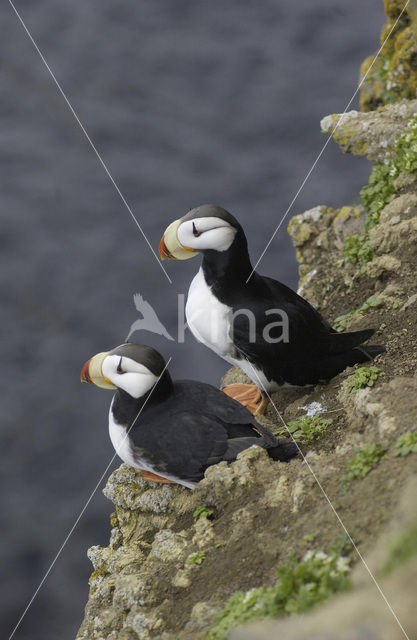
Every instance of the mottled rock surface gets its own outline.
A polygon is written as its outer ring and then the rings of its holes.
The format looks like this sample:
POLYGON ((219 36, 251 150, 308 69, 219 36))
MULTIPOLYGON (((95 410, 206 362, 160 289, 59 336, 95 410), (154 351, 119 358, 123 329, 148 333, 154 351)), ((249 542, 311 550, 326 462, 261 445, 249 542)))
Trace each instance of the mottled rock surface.
POLYGON ((362 111, 371 111, 381 106, 395 102, 403 98, 410 99, 417 98, 417 0, 384 0, 385 12, 388 19, 381 32, 381 50, 365 59, 361 66, 360 73, 363 81, 360 94, 360 106, 362 111))
POLYGON ((383 162, 393 157, 396 140, 403 131, 405 126, 411 117, 417 113, 417 100, 404 100, 400 102, 365 113, 353 110, 343 114, 334 114, 324 117, 321 122, 321 129, 323 133, 331 135, 341 148, 343 152, 365 157, 373 162, 383 162))
POLYGON ((258 622, 232 632, 229 640, 278 640, 282 638, 289 640, 356 640, 404 640, 406 633, 410 639, 417 637, 417 617, 415 613, 415 595, 417 583, 417 556, 405 565, 401 565, 388 576, 384 576, 384 567, 389 556, 389 550, 404 530, 417 525, 417 475, 408 481, 393 519, 373 551, 366 558, 368 567, 376 579, 382 592, 371 582, 369 573, 361 562, 357 565, 353 577, 354 591, 350 593, 337 597, 329 603, 305 616, 294 619, 287 619, 277 622, 258 622), (392 610, 387 605, 383 597, 387 599, 392 610))

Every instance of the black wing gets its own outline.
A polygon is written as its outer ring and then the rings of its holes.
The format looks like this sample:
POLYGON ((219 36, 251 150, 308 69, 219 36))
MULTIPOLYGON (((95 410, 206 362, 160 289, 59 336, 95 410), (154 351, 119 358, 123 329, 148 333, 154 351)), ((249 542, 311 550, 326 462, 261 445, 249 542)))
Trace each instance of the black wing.
POLYGON ((242 357, 246 356, 251 362, 264 371, 269 379, 273 379, 279 383, 286 382, 297 385, 313 384, 321 380, 329 379, 349 365, 362 360, 363 353, 351 351, 374 334, 372 329, 362 331, 339 334, 329 324, 309 303, 283 284, 270 278, 257 276, 251 282, 248 308, 253 312, 256 320, 256 330, 253 341, 249 340, 249 324, 245 315, 237 315, 235 319, 233 338, 235 346, 242 357), (265 312, 275 310, 273 314, 265 312), (267 334, 272 340, 266 339, 267 334))
POLYGON ((210 384, 189 380, 174 382, 174 394, 172 402, 176 409, 192 410, 202 415, 209 416, 221 423, 226 430, 229 438, 240 437, 256 437, 257 433, 267 438, 270 437, 270 432, 260 425, 246 407, 241 404, 210 384))
POLYGON ((235 459, 238 452, 260 442, 260 438, 249 426, 246 431, 246 438, 240 438, 241 442, 233 448, 233 439, 229 439, 226 427, 219 420, 214 417, 191 411, 182 411, 173 413, 164 412, 164 419, 162 423, 160 417, 144 415, 142 424, 137 425, 131 430, 130 435, 133 446, 138 459, 143 456, 157 469, 186 480, 197 481, 203 477, 206 468, 223 460, 231 461, 235 459))
POLYGON ((281 283, 270 278, 263 278, 267 283, 275 299, 278 298, 289 317, 295 324, 294 329, 295 338, 305 333, 313 338, 309 345, 313 353, 324 354, 333 354, 340 353, 358 346, 370 338, 375 333, 373 329, 342 333, 338 333, 314 307, 295 292, 281 283))

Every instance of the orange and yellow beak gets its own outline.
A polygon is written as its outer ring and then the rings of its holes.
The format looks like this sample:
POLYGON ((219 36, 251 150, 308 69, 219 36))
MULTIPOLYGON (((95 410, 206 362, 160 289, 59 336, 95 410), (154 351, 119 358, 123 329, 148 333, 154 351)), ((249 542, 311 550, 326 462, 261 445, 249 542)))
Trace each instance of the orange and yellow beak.
POLYGON ((82 368, 80 378, 82 382, 90 383, 105 389, 116 389, 117 387, 106 377, 102 374, 102 364, 104 360, 109 354, 109 352, 102 352, 97 354, 87 361, 82 368))
POLYGON ((184 260, 193 257, 199 253, 192 248, 181 245, 178 239, 177 233, 178 229, 182 222, 179 218, 169 225, 165 231, 159 245, 159 252, 161 260, 168 259, 184 260))
POLYGON ((168 259, 174 259, 172 260, 178 259, 170 253, 165 243, 165 236, 163 236, 159 244, 159 253, 161 260, 168 259))
POLYGON ((90 358, 83 366, 82 370, 81 371, 81 382, 90 383, 90 384, 94 384, 91 379, 89 373, 89 366, 91 362, 90 358))

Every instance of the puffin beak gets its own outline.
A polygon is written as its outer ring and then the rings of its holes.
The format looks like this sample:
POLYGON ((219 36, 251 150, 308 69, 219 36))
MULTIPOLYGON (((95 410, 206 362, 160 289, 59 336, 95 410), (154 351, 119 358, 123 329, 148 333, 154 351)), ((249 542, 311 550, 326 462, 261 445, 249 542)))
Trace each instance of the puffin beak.
POLYGON ((86 382, 107 389, 116 389, 117 387, 107 378, 102 374, 102 364, 104 360, 110 352, 101 352, 90 359, 85 363, 81 371, 81 382, 86 382))
POLYGON ((93 383, 89 375, 89 367, 91 360, 90 358, 84 365, 81 371, 81 378, 80 376, 81 382, 83 382, 93 384, 93 383))
POLYGON ((169 225, 165 231, 159 245, 159 252, 161 260, 168 259, 173 259, 184 260, 193 257, 199 253, 192 248, 181 245, 177 236, 177 232, 180 225, 182 223, 182 219, 178 219, 169 225))
POLYGON ((165 236, 163 236, 159 244, 159 253, 161 260, 168 259, 176 259, 169 251, 165 243, 165 236))

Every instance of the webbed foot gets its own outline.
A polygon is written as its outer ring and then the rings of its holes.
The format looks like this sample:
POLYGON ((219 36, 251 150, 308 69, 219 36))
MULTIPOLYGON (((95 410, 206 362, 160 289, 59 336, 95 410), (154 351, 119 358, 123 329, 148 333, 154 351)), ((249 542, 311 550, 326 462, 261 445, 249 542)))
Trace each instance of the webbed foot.
POLYGON ((151 472, 143 470, 141 470, 141 474, 142 476, 145 480, 157 483, 171 483, 176 484, 175 481, 167 479, 161 476, 155 474, 151 472))
POLYGON ((262 395, 258 387, 255 385, 240 383, 234 383, 229 385, 228 385, 222 389, 225 394, 242 404, 255 416, 264 412, 269 400, 262 395))

